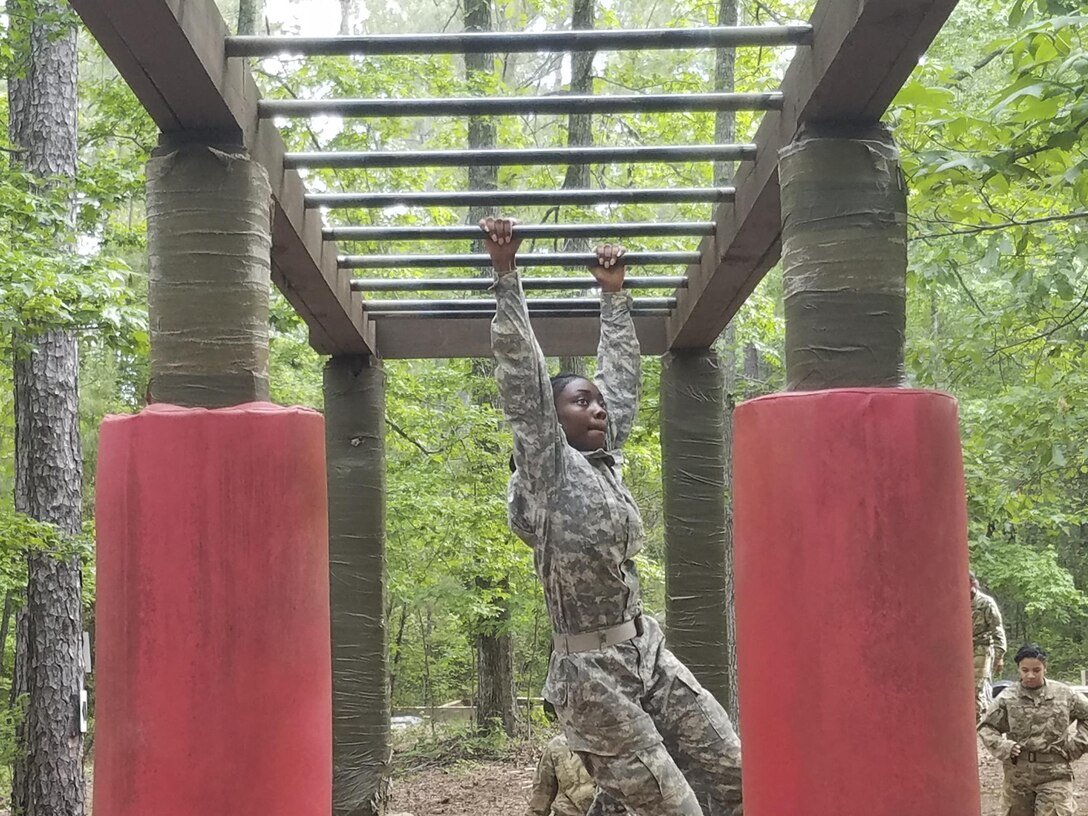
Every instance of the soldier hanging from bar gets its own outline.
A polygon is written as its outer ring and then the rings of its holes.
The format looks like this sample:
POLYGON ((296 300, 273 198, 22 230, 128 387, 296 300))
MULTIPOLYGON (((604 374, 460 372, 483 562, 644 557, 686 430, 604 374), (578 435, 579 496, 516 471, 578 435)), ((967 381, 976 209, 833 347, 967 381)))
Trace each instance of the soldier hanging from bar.
POLYGON ((543 696, 554 705, 571 749, 579 754, 604 794, 589 812, 643 816, 730 816, 740 808, 740 742, 724 709, 665 646, 663 633, 654 618, 643 615, 634 556, 644 546, 640 511, 621 479, 622 448, 635 420, 640 380, 640 353, 624 283, 623 247, 598 246, 592 274, 601 287, 601 329, 596 380, 567 375, 551 378, 529 322, 528 308, 514 258, 520 241, 512 234, 514 220, 488 217, 480 222, 494 267, 497 309, 491 332, 500 395, 514 434, 514 470, 508 492, 510 525, 532 548, 553 628, 555 643, 543 696))

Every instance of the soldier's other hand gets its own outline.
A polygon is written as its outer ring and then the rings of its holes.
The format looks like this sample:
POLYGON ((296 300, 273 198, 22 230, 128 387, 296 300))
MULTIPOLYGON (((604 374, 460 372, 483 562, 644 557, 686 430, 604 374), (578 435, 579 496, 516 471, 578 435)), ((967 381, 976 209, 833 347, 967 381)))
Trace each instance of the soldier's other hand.
POLYGON ((1016 758, 1021 754, 1022 748, 1019 743, 1014 743, 1010 751, 1010 755, 1012 758, 1016 758))
POLYGON ((597 259, 596 265, 591 267, 591 272, 604 292, 622 292, 626 269, 621 259, 627 250, 622 246, 609 244, 597 246, 595 252, 597 259))
POLYGON ((514 219, 500 216, 483 218, 478 223, 485 235, 485 247, 491 259, 493 267, 497 274, 512 272, 515 268, 515 256, 522 240, 513 235, 513 228, 519 223, 514 219))

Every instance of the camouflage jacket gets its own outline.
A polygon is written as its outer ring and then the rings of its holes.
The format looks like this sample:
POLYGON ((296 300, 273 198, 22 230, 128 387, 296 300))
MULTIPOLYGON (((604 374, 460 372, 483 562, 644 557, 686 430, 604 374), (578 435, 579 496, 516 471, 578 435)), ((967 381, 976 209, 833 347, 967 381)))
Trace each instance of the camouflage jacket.
POLYGON ((1006 650, 1006 638, 1001 613, 993 598, 977 590, 971 600, 973 645, 977 647, 988 647, 992 646, 998 655, 1003 655, 1006 650))
POLYGON ((581 759, 570 750, 564 736, 559 735, 548 743, 538 764, 534 778, 532 794, 528 809, 529 816, 548 816, 551 812, 556 816, 585 816, 595 796, 596 788, 581 759))
POLYGON ((605 400, 608 413, 605 449, 584 453, 571 448, 558 421, 545 359, 532 331, 518 273, 498 276, 494 287, 498 308, 490 331, 499 389, 507 419, 513 428, 515 470, 508 487, 508 516, 513 531, 534 549, 535 568, 542 583, 553 629, 557 633, 579 633, 612 626, 634 618, 641 610, 638 574, 632 559, 643 545, 643 527, 634 499, 622 482, 620 449, 629 434, 636 415, 640 377, 639 349, 626 293, 601 294, 601 326, 596 383, 605 400))
POLYGON ((1072 762, 1088 751, 1088 698, 1059 682, 1047 680, 1041 688, 1030 690, 1017 683, 1008 687, 996 698, 982 718, 977 730, 982 741, 994 756, 1002 761, 1010 759, 1012 746, 1018 743, 1024 752, 1036 752, 1061 755, 1072 762), (1074 733, 1070 737, 1069 726, 1073 723, 1077 724, 1074 733))

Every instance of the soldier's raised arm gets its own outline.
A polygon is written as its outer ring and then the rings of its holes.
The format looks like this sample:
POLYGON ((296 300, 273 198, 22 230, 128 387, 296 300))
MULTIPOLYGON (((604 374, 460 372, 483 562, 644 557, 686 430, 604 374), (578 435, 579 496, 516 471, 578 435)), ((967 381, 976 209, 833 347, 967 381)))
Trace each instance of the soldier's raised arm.
POLYGON ((514 462, 527 489, 540 496, 545 496, 558 479, 561 451, 566 442, 556 414, 550 381, 544 357, 530 325, 527 305, 514 258, 521 241, 511 234, 516 221, 508 218, 489 218, 480 220, 480 226, 486 235, 485 246, 492 259, 495 281, 496 313, 491 325, 491 342, 499 391, 506 417, 512 427, 514 439, 514 462))
POLYGON ((608 414, 608 448, 620 449, 629 435, 637 414, 641 376, 640 351, 631 313, 631 300, 623 288, 626 270, 622 260, 625 250, 622 246, 605 245, 596 247, 597 265, 590 270, 601 287, 601 326, 598 350, 598 368, 595 380, 604 398, 608 414))

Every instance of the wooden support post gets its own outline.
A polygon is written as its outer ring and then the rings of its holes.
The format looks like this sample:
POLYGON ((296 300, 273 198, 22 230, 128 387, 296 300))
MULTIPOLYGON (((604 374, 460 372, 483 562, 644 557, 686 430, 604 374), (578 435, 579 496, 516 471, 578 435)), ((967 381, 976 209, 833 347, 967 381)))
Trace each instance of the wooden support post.
POLYGON ((903 383, 906 292, 906 194, 897 150, 887 129, 875 126, 846 134, 808 129, 782 151, 779 171, 782 203, 786 366, 788 390, 811 390, 855 386, 895 387, 903 383))
POLYGON ((384 456, 385 371, 371 356, 359 355, 332 356, 325 368, 324 381, 329 508, 329 545, 333 688, 333 816, 375 816, 383 812, 389 795, 390 728, 390 699, 386 667, 384 516, 385 463, 384 456))
POLYGON ((673 351, 663 357, 661 380, 661 431, 666 553, 666 608, 668 645, 724 707, 730 708, 727 630, 730 590, 727 584, 727 558, 731 557, 731 532, 726 523, 725 389, 723 369, 718 354, 709 348, 673 351))
POLYGON ((887 131, 861 118, 851 130, 806 128, 782 153, 778 172, 781 192, 788 393, 755 399, 737 407, 734 438, 736 595, 739 689, 744 717, 745 813, 754 816, 804 812, 808 816, 893 816, 910 811, 938 816, 979 812, 968 599, 962 583, 968 564, 966 499, 955 402, 946 394, 897 388, 903 380, 906 264, 906 197, 895 147, 887 131), (919 699, 913 675, 919 653, 943 655, 942 694, 919 699), (850 720, 850 746, 810 749, 842 720, 850 720), (803 726, 782 713, 799 708, 806 710, 803 726), (850 694, 842 694, 843 678, 849 678, 850 694), (941 751, 916 750, 939 742, 941 751), (773 677, 774 695, 765 694, 773 677))
POLYGON ((267 173, 240 146, 193 143, 172 143, 166 136, 147 166, 149 279, 149 313, 151 352, 150 401, 186 406, 215 408, 268 399, 268 326, 272 200, 267 173))

